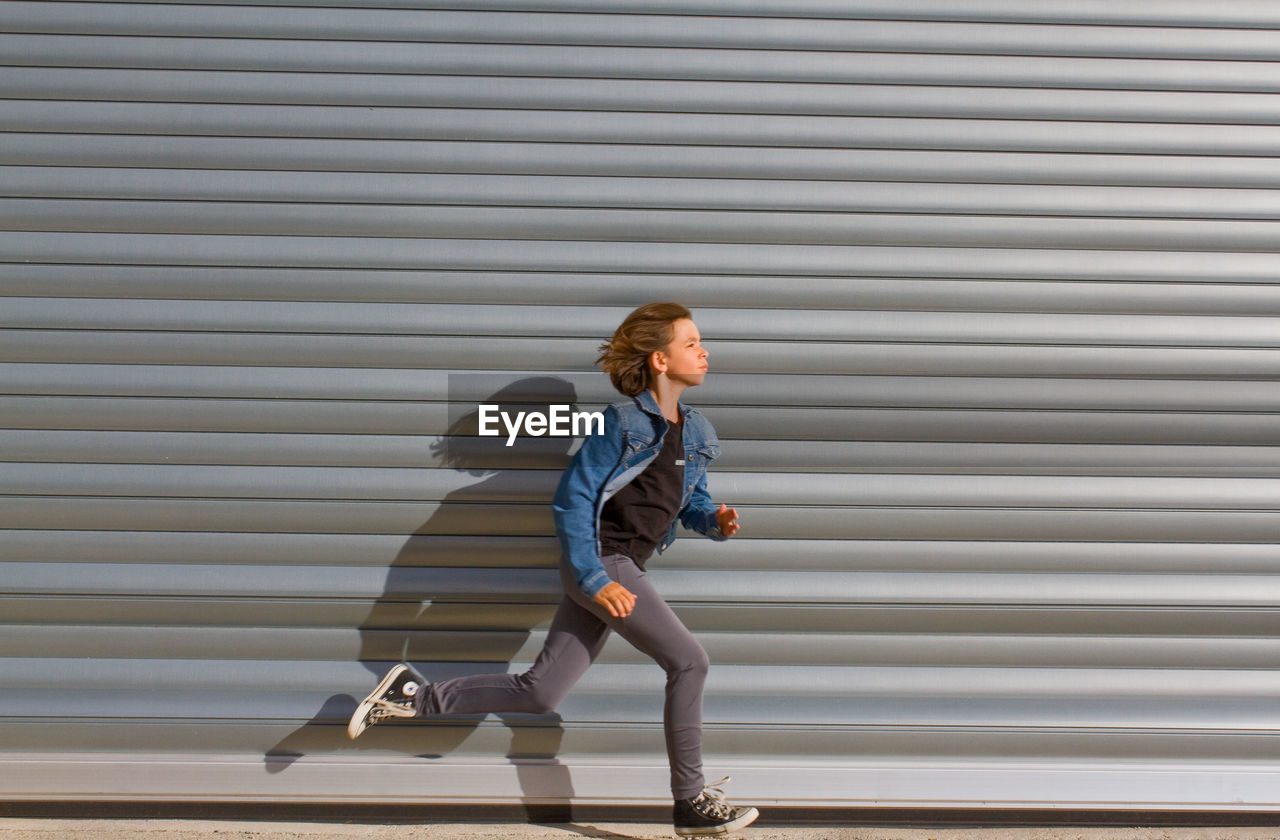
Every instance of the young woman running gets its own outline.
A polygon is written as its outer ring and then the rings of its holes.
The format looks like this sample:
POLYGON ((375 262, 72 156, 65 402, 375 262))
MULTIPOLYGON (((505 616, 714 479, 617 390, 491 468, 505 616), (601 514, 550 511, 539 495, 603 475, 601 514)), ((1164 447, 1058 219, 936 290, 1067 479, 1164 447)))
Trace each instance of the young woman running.
POLYGON ((667 675, 664 728, 670 765, 674 828, 678 835, 722 834, 746 826, 758 817, 757 809, 729 806, 720 787, 727 779, 708 786, 702 774, 701 741, 703 688, 708 668, 707 654, 644 575, 645 563, 655 549, 662 552, 676 537, 677 523, 718 541, 738 532, 737 511, 710 501, 705 469, 720 451, 711 423, 679 400, 686 389, 703 383, 709 359, 688 309, 676 303, 653 303, 638 308, 624 320, 597 359, 617 389, 629 398, 606 408, 603 434, 588 436, 562 476, 552 506, 562 553, 560 572, 565 594, 552 622, 543 650, 527 673, 468 676, 430 685, 407 664, 396 665, 354 712, 347 731, 353 739, 371 725, 393 718, 507 712, 548 713, 554 710, 600 652, 611 630, 662 665, 667 675))

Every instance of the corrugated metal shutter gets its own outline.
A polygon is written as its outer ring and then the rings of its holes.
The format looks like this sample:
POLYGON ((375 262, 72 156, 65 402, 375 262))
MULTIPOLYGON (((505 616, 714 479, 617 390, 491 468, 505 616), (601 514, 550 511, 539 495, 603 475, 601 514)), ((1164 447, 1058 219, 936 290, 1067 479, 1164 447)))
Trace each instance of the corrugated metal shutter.
POLYGON ((558 593, 548 499, 565 454, 562 440, 442 458, 450 405, 465 372, 501 387, 550 376, 587 408, 613 398, 590 364, 595 346, 636 303, 672 297, 694 306, 716 373, 692 396, 726 441, 712 490, 742 511, 745 533, 729 544, 684 539, 652 572, 714 661, 706 706, 709 771, 735 773, 734 798, 760 804, 1280 808, 1278 499, 1280 124, 1280 7, 1265 3, 972 0, 968 3, 637 1, 314 3, 6 2, 0 10, 0 453, 0 725, 5 798, 357 801, 664 801, 660 671, 623 644, 612 644, 554 718, 518 718, 377 728, 353 745, 341 730, 351 699, 404 653, 434 677, 524 666, 536 653, 558 593))

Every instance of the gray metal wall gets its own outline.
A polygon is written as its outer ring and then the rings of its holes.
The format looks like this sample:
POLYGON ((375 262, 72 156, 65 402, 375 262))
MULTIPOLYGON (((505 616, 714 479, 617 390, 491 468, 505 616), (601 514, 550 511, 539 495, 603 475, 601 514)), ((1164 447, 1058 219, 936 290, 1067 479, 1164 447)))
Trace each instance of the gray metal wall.
POLYGON ((492 396, 450 374, 482 371, 496 388, 544 376, 588 408, 612 398, 591 362, 595 346, 636 303, 677 297, 696 309, 715 375, 691 396, 718 426, 725 448, 711 487, 743 513, 743 535, 724 545, 684 539, 652 571, 714 660, 706 705, 709 772, 734 772, 734 798, 769 804, 1280 808, 1278 500, 1280 124, 1280 6, 1263 2, 677 0, 280 2, 5 2, 0 9, 0 529, 0 798, 664 802, 660 671, 637 653, 613 643, 554 718, 510 718, 377 728, 353 745, 340 728, 355 696, 404 653, 433 677, 524 667, 536 653, 558 594, 548 498, 566 454, 563 440, 439 450, 455 403, 492 396))

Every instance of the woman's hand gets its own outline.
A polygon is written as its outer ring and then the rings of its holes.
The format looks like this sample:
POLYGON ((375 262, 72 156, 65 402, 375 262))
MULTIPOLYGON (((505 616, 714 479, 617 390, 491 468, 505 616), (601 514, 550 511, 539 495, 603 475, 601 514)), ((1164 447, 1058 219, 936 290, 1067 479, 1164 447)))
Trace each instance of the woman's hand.
POLYGON ((728 508, 723 502, 715 514, 718 527, 724 536, 729 537, 733 536, 739 530, 738 515, 735 508, 728 508))
POLYGON ((610 582, 595 594, 593 601, 609 610, 610 614, 617 618, 627 618, 633 610, 636 600, 636 596, 620 584, 616 582, 610 582))

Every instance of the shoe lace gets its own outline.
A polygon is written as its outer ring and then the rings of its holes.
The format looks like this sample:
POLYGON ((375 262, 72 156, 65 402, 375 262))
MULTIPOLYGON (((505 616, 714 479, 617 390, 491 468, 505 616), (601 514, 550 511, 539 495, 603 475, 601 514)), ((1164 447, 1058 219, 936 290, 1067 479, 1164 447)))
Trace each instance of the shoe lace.
POLYGON ((695 808, 705 815, 724 820, 732 818, 733 810, 727 801, 722 787, 730 781, 730 777, 726 777, 706 787, 692 803, 695 808))
POLYGON ((380 721, 395 717, 408 717, 413 716, 414 710, 411 703, 399 703, 385 699, 378 699, 369 713, 370 721, 380 721))

